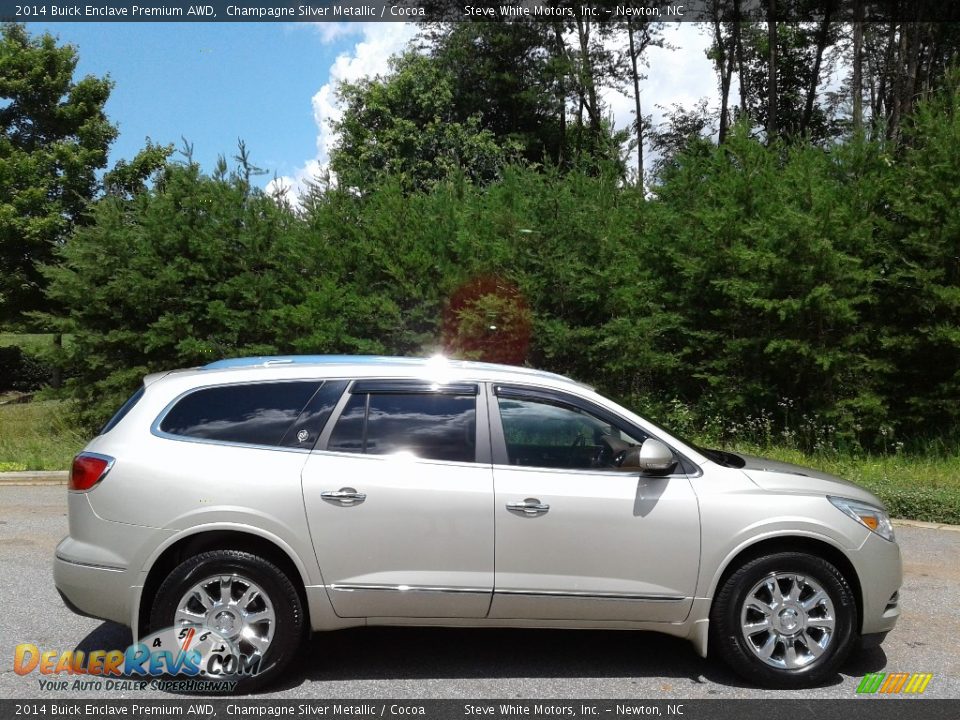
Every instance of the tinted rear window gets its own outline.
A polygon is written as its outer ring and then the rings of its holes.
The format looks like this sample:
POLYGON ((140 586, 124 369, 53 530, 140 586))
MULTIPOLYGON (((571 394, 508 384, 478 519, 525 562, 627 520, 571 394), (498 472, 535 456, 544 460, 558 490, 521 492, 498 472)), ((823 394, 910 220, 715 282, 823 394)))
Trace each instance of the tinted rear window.
POLYGON ((476 457, 476 397, 426 393, 392 394, 359 394, 352 397, 338 420, 328 443, 328 450, 374 454, 386 454, 408 452, 419 458, 463 462, 474 462, 476 457))
POLYGON ((203 439, 270 446, 279 446, 285 434, 321 386, 316 380, 224 386, 202 389, 185 396, 169 411, 160 424, 160 430, 170 434, 203 439))

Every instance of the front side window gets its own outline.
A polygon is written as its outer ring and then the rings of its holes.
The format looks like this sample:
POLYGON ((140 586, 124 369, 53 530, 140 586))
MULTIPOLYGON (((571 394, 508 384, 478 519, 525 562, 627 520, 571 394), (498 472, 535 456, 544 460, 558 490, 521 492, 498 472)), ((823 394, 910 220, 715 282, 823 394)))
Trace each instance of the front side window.
POLYGON ((417 458, 461 462, 474 462, 476 458, 476 397, 472 395, 456 395, 440 393, 381 393, 372 392, 353 395, 342 412, 334 428, 327 446, 328 450, 381 455, 407 453, 417 458))
POLYGON ((617 457, 629 448, 639 446, 645 438, 629 434, 607 421, 573 405, 536 398, 500 397, 498 401, 509 465, 581 470, 598 469, 618 469, 617 457))
POLYGON ((316 381, 283 382, 220 386, 198 390, 182 398, 166 415, 158 428, 168 434, 200 439, 270 446, 280 446, 286 433, 318 390, 321 384, 316 381))

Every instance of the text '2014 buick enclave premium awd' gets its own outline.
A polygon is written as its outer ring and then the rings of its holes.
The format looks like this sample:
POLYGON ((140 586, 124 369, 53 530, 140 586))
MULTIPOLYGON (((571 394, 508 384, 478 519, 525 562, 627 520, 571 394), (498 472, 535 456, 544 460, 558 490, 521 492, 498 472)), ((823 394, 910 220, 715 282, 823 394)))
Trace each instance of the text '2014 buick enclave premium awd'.
POLYGON ((56 547, 55 584, 70 607, 79 612, 129 625, 138 636, 164 631, 209 633, 233 649, 242 666, 257 670, 240 678, 239 691, 270 683, 289 663, 306 633, 362 625, 492 626, 653 630, 689 639, 700 654, 715 653, 746 678, 769 687, 807 687, 829 678, 857 644, 877 643, 892 629, 900 613, 901 555, 883 505, 871 493, 838 478, 795 466, 695 447, 568 378, 524 368, 432 359, 317 356, 229 359, 202 368, 149 375, 141 388, 74 461, 69 490, 69 535, 56 547))

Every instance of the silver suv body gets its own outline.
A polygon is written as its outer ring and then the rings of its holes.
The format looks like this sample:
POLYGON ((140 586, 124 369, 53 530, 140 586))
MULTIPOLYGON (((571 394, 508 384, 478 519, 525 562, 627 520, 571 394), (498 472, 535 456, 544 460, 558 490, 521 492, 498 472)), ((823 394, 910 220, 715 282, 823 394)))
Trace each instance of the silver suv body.
POLYGON ((435 359, 298 356, 220 361, 199 369, 154 374, 74 462, 69 499, 69 534, 56 549, 54 581, 74 611, 128 625, 140 636, 174 626, 211 630, 258 663, 259 674, 244 679, 242 690, 273 680, 292 658, 304 633, 362 625, 490 626, 645 629, 687 638, 701 655, 716 653, 747 678, 764 685, 798 687, 825 681, 857 643, 880 641, 898 619, 901 555, 880 500, 859 486, 804 468, 695 447, 571 379, 531 369, 435 359))

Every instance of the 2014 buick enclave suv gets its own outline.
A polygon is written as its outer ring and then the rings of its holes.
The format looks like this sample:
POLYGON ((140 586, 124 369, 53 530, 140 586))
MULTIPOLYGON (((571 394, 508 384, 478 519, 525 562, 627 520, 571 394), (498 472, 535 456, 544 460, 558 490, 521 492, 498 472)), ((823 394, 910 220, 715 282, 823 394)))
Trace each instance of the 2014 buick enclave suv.
POLYGON ((362 625, 492 626, 655 630, 688 639, 704 657, 709 649, 750 680, 765 686, 806 687, 830 677, 857 643, 878 643, 898 620, 901 558, 890 523, 878 498, 851 483, 805 468, 695 447, 568 378, 524 368, 432 359, 297 356, 225 360, 196 369, 154 374, 74 461, 69 490, 69 535, 56 547, 55 583, 68 605, 78 612, 128 625, 139 635, 182 626, 215 633, 260 671, 242 679, 241 691, 272 681, 289 663, 306 632, 362 625))

